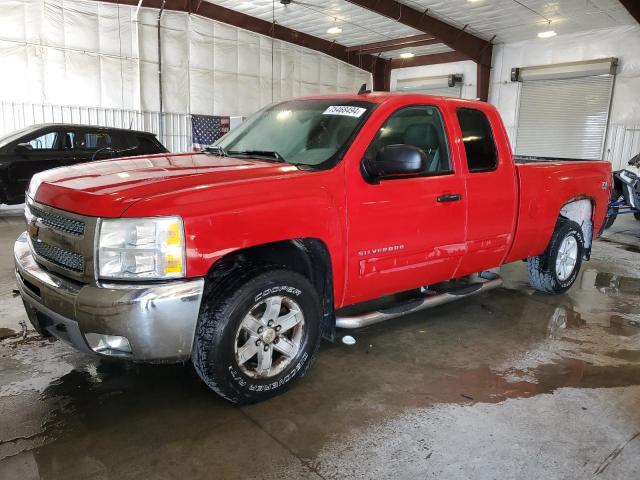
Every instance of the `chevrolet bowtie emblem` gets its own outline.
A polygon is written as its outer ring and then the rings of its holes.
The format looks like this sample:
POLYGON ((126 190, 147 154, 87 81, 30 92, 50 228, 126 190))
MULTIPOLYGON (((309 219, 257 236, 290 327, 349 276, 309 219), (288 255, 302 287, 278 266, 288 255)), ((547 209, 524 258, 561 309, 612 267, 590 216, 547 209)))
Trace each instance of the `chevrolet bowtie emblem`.
POLYGON ((37 238, 39 232, 39 228, 34 220, 27 225, 27 230, 29 234, 32 238, 37 238))

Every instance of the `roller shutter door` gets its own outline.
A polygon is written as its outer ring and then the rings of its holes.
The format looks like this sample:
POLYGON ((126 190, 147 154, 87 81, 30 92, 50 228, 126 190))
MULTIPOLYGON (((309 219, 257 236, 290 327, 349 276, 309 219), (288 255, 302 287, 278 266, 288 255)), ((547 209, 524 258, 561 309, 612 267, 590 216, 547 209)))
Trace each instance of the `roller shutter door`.
POLYGON ((521 91, 516 146, 516 153, 520 155, 551 157, 592 159, 601 159, 608 121, 609 109, 614 75, 595 75, 575 78, 545 79, 523 81, 521 91))

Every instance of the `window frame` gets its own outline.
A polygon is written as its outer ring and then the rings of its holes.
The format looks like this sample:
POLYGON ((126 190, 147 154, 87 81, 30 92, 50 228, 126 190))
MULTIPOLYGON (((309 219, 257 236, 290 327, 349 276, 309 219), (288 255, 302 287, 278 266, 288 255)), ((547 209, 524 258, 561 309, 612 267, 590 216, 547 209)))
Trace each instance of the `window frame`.
POLYGON ((484 173, 488 173, 497 171, 501 164, 500 160, 499 151, 496 142, 492 124, 486 112, 478 108, 467 106, 458 106, 455 111, 456 115, 455 116, 460 131, 462 143, 462 150, 464 151, 465 159, 465 164, 468 174, 484 173), (457 112, 464 111, 462 110, 472 111, 480 113, 484 118, 488 127, 488 131, 490 135, 494 153, 495 153, 495 163, 492 168, 472 169, 469 166, 469 161, 464 140, 464 132, 457 112))
POLYGON ((28 137, 19 139, 13 148, 14 152, 18 145, 27 143, 28 144, 37 139, 46 136, 50 134, 56 134, 55 145, 51 148, 32 148, 30 151, 34 153, 41 152, 51 152, 66 151, 63 149, 59 149, 61 131, 55 127, 50 129, 45 129, 33 134, 28 137))
POLYGON ((432 108, 436 110, 439 116, 441 122, 443 135, 450 169, 436 172, 425 172, 424 173, 379 179, 383 181, 408 180, 406 179, 424 178, 441 177, 456 174, 453 155, 449 139, 448 127, 442 109, 436 105, 432 104, 420 104, 404 105, 397 108, 386 117, 367 146, 361 161, 361 172, 365 180, 369 183, 378 183, 378 181, 372 182, 364 166, 367 160, 367 153, 376 139, 381 130, 393 116, 402 111, 414 108, 432 108))

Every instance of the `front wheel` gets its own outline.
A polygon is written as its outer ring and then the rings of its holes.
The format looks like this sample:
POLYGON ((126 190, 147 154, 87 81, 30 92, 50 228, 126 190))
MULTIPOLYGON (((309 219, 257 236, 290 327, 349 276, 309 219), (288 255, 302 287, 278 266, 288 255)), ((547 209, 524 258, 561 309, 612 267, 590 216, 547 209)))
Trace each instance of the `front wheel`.
POLYGON ((539 256, 527 259, 529 284, 537 290, 546 293, 558 294, 566 291, 572 286, 576 279, 580 269, 584 252, 584 239, 581 227, 575 222, 561 217, 557 223, 555 230, 545 252, 539 256))
POLYGON ((277 267, 273 270, 245 272, 230 280, 222 290, 208 292, 203 300, 194 346, 193 363, 198 374, 209 387, 226 399, 235 404, 245 404, 261 401, 286 391, 294 382, 306 373, 319 346, 320 338, 321 303, 314 288, 306 278, 294 272, 277 267))

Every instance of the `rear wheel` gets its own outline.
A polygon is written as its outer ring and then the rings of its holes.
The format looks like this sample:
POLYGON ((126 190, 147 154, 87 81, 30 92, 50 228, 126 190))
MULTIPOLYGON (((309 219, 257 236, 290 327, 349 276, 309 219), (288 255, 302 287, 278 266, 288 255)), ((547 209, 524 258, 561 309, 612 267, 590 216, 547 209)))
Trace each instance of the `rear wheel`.
POLYGON ((572 286, 576 279, 580 269, 584 252, 584 240, 581 228, 576 222, 564 218, 560 218, 547 248, 543 254, 536 257, 532 257, 527 260, 529 281, 532 287, 541 292, 556 294, 565 292, 572 286))
POLYGON ((635 214, 634 212, 634 218, 639 221, 640 221, 640 212, 636 212, 635 214))
POLYGON ((294 382, 306 373, 319 346, 320 338, 321 305, 316 291, 306 278, 292 271, 279 268, 274 270, 246 272, 227 284, 223 291, 209 292, 203 300, 194 347, 193 363, 199 375, 209 387, 234 404, 245 404, 261 401, 286 391, 294 382))

